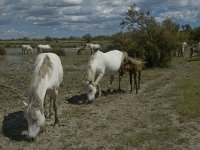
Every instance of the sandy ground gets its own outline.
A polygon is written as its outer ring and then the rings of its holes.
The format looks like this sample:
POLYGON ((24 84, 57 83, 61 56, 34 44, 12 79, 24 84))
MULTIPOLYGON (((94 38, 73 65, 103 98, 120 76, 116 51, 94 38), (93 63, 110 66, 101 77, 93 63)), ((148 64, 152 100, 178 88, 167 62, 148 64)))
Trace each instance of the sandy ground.
POLYGON ((142 72, 142 79, 141 88, 138 94, 133 93, 129 93, 128 75, 124 75, 122 87, 124 91, 120 93, 116 91, 118 82, 115 79, 113 87, 114 90, 111 94, 106 92, 109 77, 105 77, 102 82, 103 97, 96 99, 93 103, 89 104, 83 103, 86 98, 85 92, 85 88, 83 83, 85 66, 88 60, 88 55, 83 55, 77 56, 76 52, 72 52, 61 58, 64 69, 64 80, 60 88, 58 104, 59 108, 59 116, 62 126, 58 127, 52 126, 53 118, 46 120, 47 127, 45 132, 41 133, 35 142, 30 143, 25 140, 25 136, 20 134, 27 129, 27 124, 23 116, 23 108, 22 101, 27 101, 26 93, 29 83, 33 64, 35 56, 16 54, 0 58, 1 65, 0 68, 0 119, 2 130, 0 133, 0 149, 109 149, 131 149, 160 149, 164 150, 175 149, 200 149, 200 118, 188 118, 180 116, 174 106, 179 95, 174 92, 177 87, 177 82, 183 79, 191 74, 198 62, 188 62, 183 59, 180 61, 174 61, 175 65, 167 69, 147 69, 142 72))

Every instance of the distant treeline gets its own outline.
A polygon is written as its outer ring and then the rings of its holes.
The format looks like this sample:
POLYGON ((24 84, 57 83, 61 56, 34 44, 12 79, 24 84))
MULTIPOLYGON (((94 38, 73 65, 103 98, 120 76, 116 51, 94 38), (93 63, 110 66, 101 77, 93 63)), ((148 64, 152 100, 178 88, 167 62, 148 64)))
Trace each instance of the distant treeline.
POLYGON ((3 47, 10 47, 17 48, 24 44, 28 44, 32 46, 33 48, 37 46, 39 44, 49 44, 53 47, 68 48, 74 48, 79 47, 85 44, 86 43, 98 43, 103 45, 107 45, 109 43, 116 43, 114 39, 115 39, 116 35, 106 36, 103 35, 99 36, 93 36, 88 33, 88 34, 85 35, 81 37, 76 36, 72 36, 64 38, 56 38, 48 36, 43 39, 33 39, 26 37, 19 39, 8 39, 4 40, 0 39, 0 45, 3 47))

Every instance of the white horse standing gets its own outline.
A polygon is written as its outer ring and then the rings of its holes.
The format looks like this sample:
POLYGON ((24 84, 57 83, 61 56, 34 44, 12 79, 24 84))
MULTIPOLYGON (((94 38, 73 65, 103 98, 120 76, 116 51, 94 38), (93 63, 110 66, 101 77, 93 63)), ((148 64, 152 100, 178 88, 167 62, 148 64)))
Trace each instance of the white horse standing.
POLYGON ((182 50, 181 48, 182 52, 182 57, 184 57, 185 49, 187 45, 187 43, 186 42, 182 42, 182 50))
POLYGON ((86 43, 86 48, 89 48, 91 50, 91 54, 93 54, 95 51, 100 50, 100 44, 98 44, 86 43))
MULTIPOLYGON (((59 86, 63 79, 63 69, 60 58, 55 54, 53 53, 42 53, 37 56, 34 66, 34 71, 32 80, 29 89, 28 93, 29 97, 29 104, 25 104, 26 106, 25 110, 24 111, 25 117, 28 123, 28 135, 27 135, 29 140, 33 140, 36 139, 36 138, 39 133, 41 125, 42 127, 45 123, 44 106, 45 94, 46 96, 46 94, 50 96, 50 103, 52 106, 52 99, 53 101, 53 107, 55 114, 55 120, 54 125, 59 123, 58 117, 57 114, 57 108, 56 101, 58 96, 58 92, 59 86)), ((50 107, 50 112, 51 110, 51 105, 50 107)))
POLYGON ((200 42, 198 42, 197 51, 197 56, 199 56, 200 54, 200 42))
POLYGON ((26 54, 30 53, 28 52, 33 53, 33 50, 31 46, 29 45, 22 45, 22 52, 23 54, 28 53, 26 54))
MULTIPOLYGON (((110 81, 109 90, 110 90, 112 83, 114 79, 114 75, 116 75, 119 71, 121 65, 126 56, 128 56, 127 53, 119 51, 120 50, 113 50, 106 53, 100 52, 102 51, 98 51, 93 55, 91 57, 88 65, 87 72, 87 77, 86 81, 87 89, 87 97, 89 101, 92 101, 95 97, 95 95, 97 91, 97 88, 98 86, 99 96, 101 96, 101 91, 99 83, 101 79, 102 79, 104 75, 109 75, 110 77, 110 81)), ((120 82, 121 78, 119 76, 119 89, 121 88, 120 86, 120 82)))
POLYGON ((37 52, 39 53, 44 51, 42 50, 51 50, 52 49, 50 45, 46 44, 48 45, 43 45, 39 44, 41 45, 37 45, 37 52))

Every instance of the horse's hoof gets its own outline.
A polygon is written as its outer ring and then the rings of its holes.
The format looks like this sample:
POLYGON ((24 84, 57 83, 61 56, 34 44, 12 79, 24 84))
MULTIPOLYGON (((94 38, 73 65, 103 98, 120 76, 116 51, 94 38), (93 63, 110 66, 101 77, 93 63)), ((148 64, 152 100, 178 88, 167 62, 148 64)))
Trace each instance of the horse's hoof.
POLYGON ((62 125, 59 123, 54 123, 54 125, 52 126, 56 127, 60 127, 62 125))
POLYGON ((50 119, 51 119, 51 117, 55 114, 51 113, 50 113, 47 118, 50 119))

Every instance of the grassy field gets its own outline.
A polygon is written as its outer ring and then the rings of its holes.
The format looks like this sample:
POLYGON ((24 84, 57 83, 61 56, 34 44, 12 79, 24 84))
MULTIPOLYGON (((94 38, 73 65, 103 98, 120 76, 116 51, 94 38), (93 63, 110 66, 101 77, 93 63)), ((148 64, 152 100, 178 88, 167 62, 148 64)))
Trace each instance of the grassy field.
POLYGON ((122 88, 125 91, 121 93, 115 92, 119 85, 116 79, 113 85, 114 91, 111 93, 107 93, 108 81, 109 77, 104 77, 101 83, 103 94, 103 98, 97 98, 92 104, 84 104, 86 98, 85 87, 83 83, 85 68, 90 55, 81 55, 77 56, 77 52, 75 49, 70 51, 61 57, 64 70, 64 79, 59 92, 59 99, 58 103, 60 120, 63 126, 59 127, 52 127, 53 119, 47 119, 47 129, 45 133, 41 133, 36 141, 32 143, 27 142, 22 134, 21 136, 22 131, 27 130, 27 124, 23 117, 23 108, 22 101, 27 101, 26 92, 29 85, 33 63, 36 55, 23 55, 19 53, 10 53, 6 56, 0 56, 1 67, 0 80, 0 120, 2 129, 0 133, 0 149, 110 149, 131 149, 163 150, 176 149, 200 149, 200 139, 199 135, 200 129, 200 123, 199 90, 200 82, 199 78, 200 72, 199 59, 195 57, 189 61, 187 58, 174 58, 169 68, 165 68, 145 69, 142 74, 141 88, 137 96, 135 93, 129 93, 128 75, 126 74, 123 79, 122 88))

